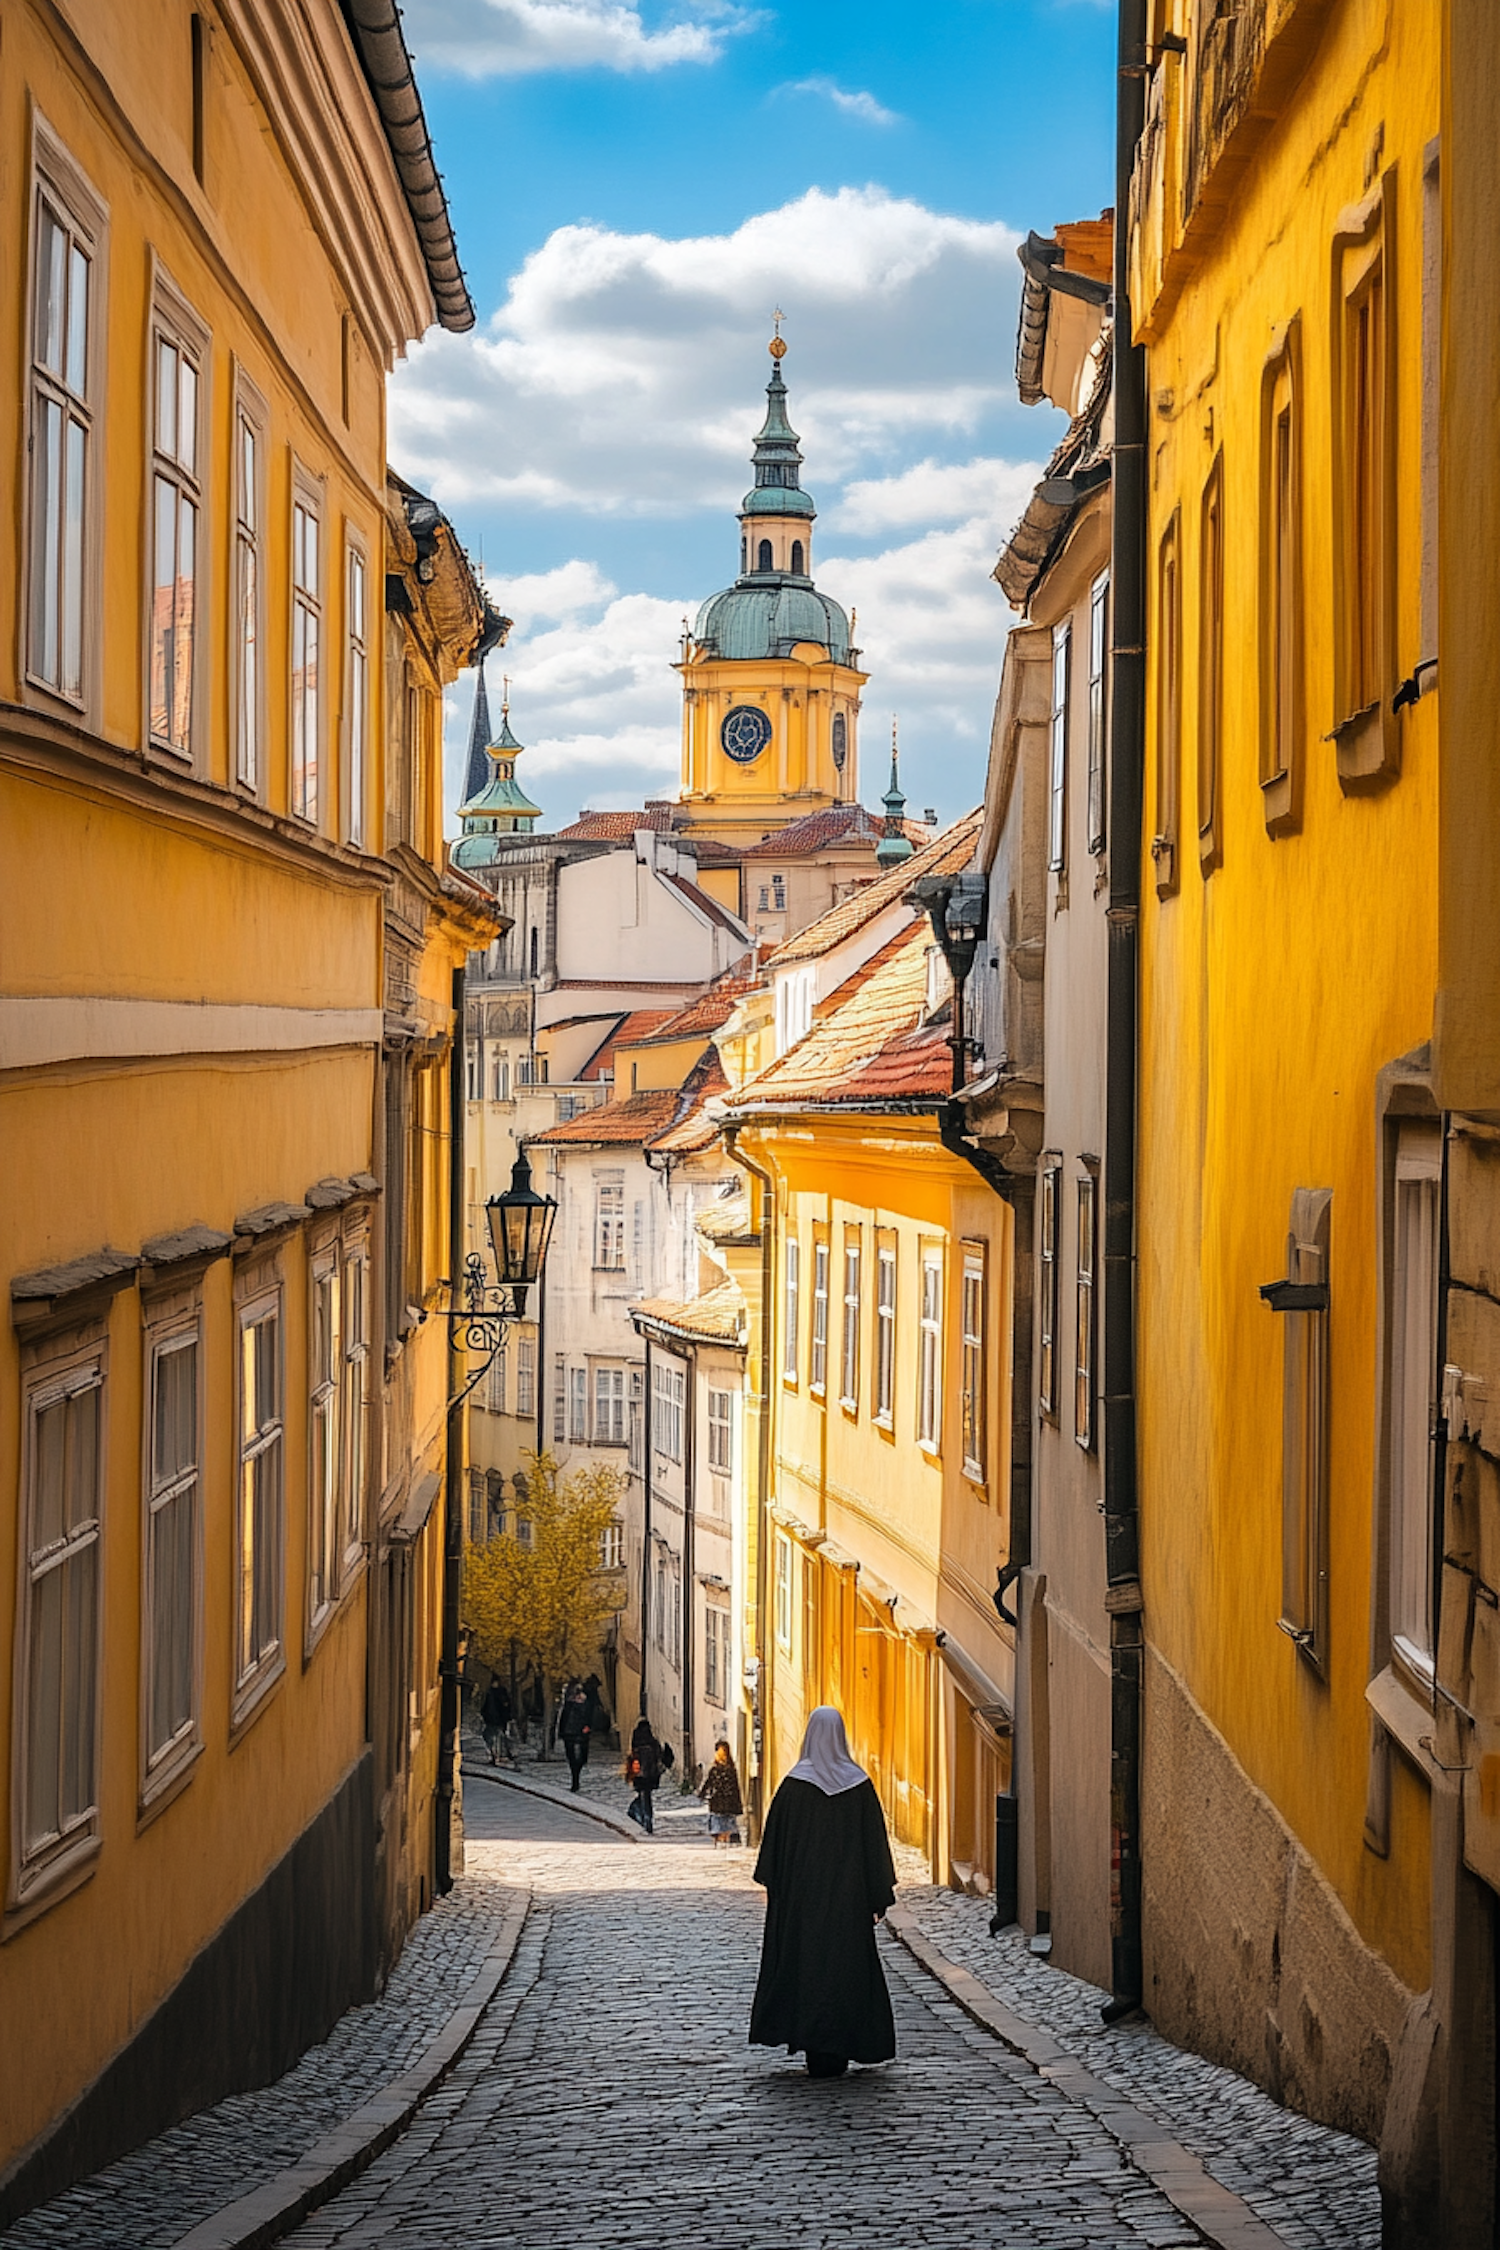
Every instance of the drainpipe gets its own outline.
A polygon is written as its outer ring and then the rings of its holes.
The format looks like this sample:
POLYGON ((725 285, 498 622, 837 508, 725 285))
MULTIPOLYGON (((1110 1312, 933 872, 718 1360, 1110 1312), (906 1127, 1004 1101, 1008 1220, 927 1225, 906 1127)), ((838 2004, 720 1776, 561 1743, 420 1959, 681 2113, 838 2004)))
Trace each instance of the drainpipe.
MULTIPOLYGON (((446 1894, 453 1886, 453 1831, 460 1709, 458 1648, 463 1550, 463 1483, 467 1393, 463 1380, 464 1351, 460 1324, 449 1320, 446 1369, 448 1408, 446 1438, 440 1661, 440 1733, 437 1769, 434 1884, 437 1895, 446 1894)), ((464 967, 458 967, 452 975, 452 1034, 449 1059, 449 1288, 456 1298, 464 1268, 464 1174, 466 1002, 464 967)))
POLYGON ((752 1745, 756 1766, 751 1782, 749 1819, 755 1841, 762 1832, 766 1808, 764 1800, 765 1746, 770 1734, 770 1683, 767 1658, 766 1617, 769 1588, 768 1548, 774 1269, 774 1184, 770 1172, 738 1147, 740 1127, 725 1127, 725 1145, 731 1159, 761 1182, 761 1322, 760 1377, 761 1410, 757 1446, 755 1618, 755 1653, 756 1677, 752 1708, 752 1745))
POLYGON ((682 1749, 684 1785, 692 1778, 694 1765, 694 1710, 693 1627, 695 1548, 696 1392, 698 1353, 693 1348, 688 1356, 684 1424, 684 1498, 682 1636, 682 1749))
POLYGON ((643 1413, 643 1538, 641 1572, 641 1656, 639 1717, 648 1717, 648 1691, 647 1682, 649 1658, 653 1460, 653 1409, 651 1341, 649 1332, 644 1334, 643 1413))
POLYGON ((1144 349, 1133 345, 1129 282, 1129 204, 1135 157, 1144 118, 1146 76, 1145 0, 1120 0, 1117 89, 1114 260, 1115 342, 1110 684, 1108 940, 1103 1245, 1104 1516, 1111 1669, 1111 1913, 1112 1997, 1101 2012, 1107 2023, 1131 2013, 1142 2001, 1140 1784, 1144 1643, 1139 1564, 1135 1342, 1135 1234, 1139 925, 1145 708, 1146 383, 1144 349))

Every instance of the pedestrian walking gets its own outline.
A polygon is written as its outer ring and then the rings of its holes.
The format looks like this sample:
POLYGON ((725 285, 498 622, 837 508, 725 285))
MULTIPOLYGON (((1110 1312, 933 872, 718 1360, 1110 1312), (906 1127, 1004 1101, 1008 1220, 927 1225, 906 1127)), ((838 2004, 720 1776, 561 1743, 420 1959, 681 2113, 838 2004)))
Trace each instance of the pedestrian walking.
POLYGON ((715 1746, 714 1755, 705 1774, 700 1794, 708 1806, 708 1828, 716 1848, 738 1845, 741 1840, 736 1818, 744 1809, 737 1768, 726 1740, 720 1739, 715 1746))
POLYGON ((753 1878, 768 1891, 762 1953, 748 2040, 804 2053, 810 2077, 840 2077, 851 2060, 877 2064, 896 2053, 892 2009, 875 1941, 875 1927, 895 1898, 895 1874, 882 1809, 873 1782, 849 1754, 843 1719, 833 1706, 820 1706, 810 1715, 799 1760, 778 1788, 768 1813, 753 1878))
POLYGON ((648 1834, 654 1834, 653 1794, 660 1784, 664 1769, 672 1763, 671 1747, 658 1741, 646 1717, 642 1716, 636 1724, 625 1766, 625 1777, 635 1793, 626 1812, 648 1834))
POLYGON ((565 1692, 558 1727, 570 1771, 572 1793, 579 1793, 581 1771, 587 1762, 590 1734, 588 1700, 581 1684, 575 1679, 565 1692))
POLYGON ((498 1763, 498 1744, 505 1735, 511 1718, 510 1697, 497 1675, 492 1675, 485 1691, 480 1708, 480 1723, 491 1763, 498 1763))

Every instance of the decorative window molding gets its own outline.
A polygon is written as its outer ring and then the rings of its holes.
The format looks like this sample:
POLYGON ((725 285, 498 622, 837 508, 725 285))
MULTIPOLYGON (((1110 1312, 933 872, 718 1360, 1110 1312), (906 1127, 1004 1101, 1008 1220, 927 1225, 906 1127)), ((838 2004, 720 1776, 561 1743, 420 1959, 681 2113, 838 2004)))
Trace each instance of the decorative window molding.
POLYGON ((337 1601, 340 1558, 339 1516, 341 1475, 339 1417, 343 1344, 342 1280, 337 1237, 313 1247, 308 1269, 308 1466, 307 1489, 308 1547, 308 1608, 306 1646, 310 1652, 337 1601))
MULTIPOLYGON (((342 1246, 343 1357, 341 1371, 340 1426, 341 1469, 339 1527, 341 1598, 347 1591, 364 1556, 367 1497, 370 1463, 370 1323, 371 1249, 367 1224, 345 1233, 342 1246)), ((500 1390, 503 1404, 503 1363, 500 1390)))
POLYGON ((203 1312, 196 1288, 172 1292, 147 1304, 144 1319, 140 1810, 144 1813, 175 1789, 202 1749, 201 1719, 204 1371, 203 1312))
POLYGON ((888 1430, 893 1426, 895 1393, 897 1297, 897 1249, 894 1242, 878 1242, 875 1356, 875 1421, 888 1430))
POLYGON ((840 1401, 844 1408, 853 1413, 858 1410, 861 1318, 862 1246, 859 1229, 846 1230, 843 1259, 843 1309, 841 1341, 840 1401))
POLYGON ((675 1463, 682 1461, 684 1456, 684 1424, 686 1393, 686 1370, 682 1363, 659 1352, 652 1360, 652 1431, 653 1449, 659 1455, 675 1463))
POLYGON ((1069 700, 1071 684, 1071 624, 1065 621, 1053 629, 1050 720, 1049 725, 1050 764, 1049 777, 1048 870, 1063 878, 1066 868, 1067 775, 1069 747, 1069 700))
POLYGON ((724 1476, 732 1475, 734 1466, 735 1395, 733 1391, 709 1387, 707 1393, 707 1449, 709 1470, 724 1476))
POLYGON ((625 1246, 625 1191, 623 1170, 602 1172, 595 1175, 594 1267, 603 1271, 624 1271, 626 1263, 625 1246))
POLYGON ((963 1246, 961 1324, 961 1414, 963 1466, 966 1477, 982 1487, 988 1483, 987 1250, 982 1242, 966 1242, 963 1246))
POLYGON ((1085 1167, 1076 1181, 1076 1257, 1074 1387, 1074 1438, 1079 1447, 1090 1452, 1096 1445, 1097 1234, 1098 1174, 1093 1160, 1084 1159, 1085 1167))
POLYGON ((1259 662, 1259 775, 1265 827, 1272 838, 1294 832, 1301 824, 1304 771, 1304 600, 1302 474, 1301 316, 1294 316, 1275 334, 1262 369, 1260 413, 1259 662))
POLYGON ((233 431, 233 552, 231 566, 231 680, 234 777, 239 786, 261 801, 267 793, 267 578, 266 535, 269 476, 270 417, 264 398, 242 367, 236 364, 233 431))
POLYGON ((146 735, 153 751, 202 769, 208 718, 204 678, 209 654, 205 629, 209 614, 209 551, 204 531, 212 429, 210 331, 159 263, 153 273, 147 401, 150 492, 146 514, 146 735))
POLYGON ((792 1550, 789 1538, 778 1531, 775 1542, 774 1614, 776 1639, 783 1650, 789 1654, 792 1646, 792 1550))
POLYGON ((104 414, 107 362, 108 214, 106 204, 38 112, 32 118, 27 316, 27 515, 24 545, 24 672, 28 688, 61 700, 97 725, 100 711, 104 480, 97 459, 104 414))
POLYGON ((924 1248, 921 1255, 919 1309, 917 1427, 918 1445, 925 1451, 936 1454, 941 1446, 942 1427, 943 1349, 943 1255, 940 1249, 924 1248))
POLYGON ((788 1236, 784 1248, 783 1296, 783 1329, 782 1376, 785 1383, 796 1385, 799 1371, 800 1277, 800 1244, 795 1236, 788 1236))
POLYGON ((813 1250, 813 1272, 809 1372, 809 1389, 814 1395, 823 1396, 826 1392, 827 1375, 829 1294, 829 1245, 825 1233, 815 1228, 813 1250))
POLYGON ((326 631, 324 484, 293 458, 290 535, 290 643, 288 665, 289 700, 290 810, 315 828, 321 824, 326 784, 323 756, 326 728, 324 665, 326 631))
POLYGON ((1216 454, 1201 498, 1199 536, 1198 667, 1196 771, 1199 870, 1206 877, 1222 864, 1222 799, 1225 613, 1224 494, 1223 450, 1216 454))
POLYGON ((237 1338, 236 1405, 238 1437, 238 1470, 235 1515, 235 1589, 233 1723, 238 1729, 257 1712, 285 1668, 284 1631, 285 1386, 284 1285, 279 1273, 264 1272, 255 1277, 244 1276, 237 1290, 237 1338))
POLYGON ((1058 1419, 1059 1395, 1058 1333, 1060 1312, 1060 1217, 1061 1155, 1047 1152, 1040 1161, 1038 1180, 1039 1207, 1037 1235, 1038 1306, 1037 1360, 1038 1406, 1042 1418, 1055 1423, 1058 1419))
POLYGON ((359 848, 366 845, 369 797, 371 645, 372 625, 370 560, 363 531, 346 520, 343 573, 345 638, 342 746, 342 777, 344 832, 348 841, 359 848))
POLYGON ((1340 214, 1333 236, 1331 329, 1334 430, 1333 475, 1334 738, 1339 782, 1347 793, 1382 787, 1397 777, 1400 769, 1400 720, 1390 705, 1400 675, 1396 652, 1398 575, 1396 294, 1394 266, 1396 170, 1391 166, 1365 201, 1340 214))
POLYGON ((1154 831, 1151 849, 1158 898, 1174 895, 1179 884, 1182 670, 1182 609, 1179 511, 1174 511, 1158 549, 1156 580, 1156 666, 1154 831))
POLYGON ((1097 857, 1105 850, 1107 827, 1107 753, 1109 577, 1107 571, 1095 579, 1090 591, 1088 701, 1087 836, 1089 852, 1097 857))
POLYGON ((610 1367, 598 1366, 594 1370, 594 1410, 593 1441, 594 1445, 623 1446, 626 1442, 625 1370, 622 1366, 610 1367))
POLYGON ((517 1343, 516 1413, 518 1418, 525 1420, 533 1419, 536 1411, 536 1340, 530 1336, 522 1336, 517 1343))

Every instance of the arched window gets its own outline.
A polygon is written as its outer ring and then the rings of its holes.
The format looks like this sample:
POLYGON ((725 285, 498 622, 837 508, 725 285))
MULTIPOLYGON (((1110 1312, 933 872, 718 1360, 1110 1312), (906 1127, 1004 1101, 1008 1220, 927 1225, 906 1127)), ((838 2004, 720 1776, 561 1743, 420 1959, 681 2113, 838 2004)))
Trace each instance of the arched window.
POLYGON ((798 576, 805 575, 804 544, 799 540, 794 540, 791 549, 791 574, 798 576))
POLYGON ((836 769, 842 772, 847 759, 847 723, 845 715, 841 712, 835 714, 832 724, 832 754, 836 769))
POLYGON ((769 572, 774 568, 772 544, 769 540, 763 540, 759 543, 757 567, 760 572, 769 572))

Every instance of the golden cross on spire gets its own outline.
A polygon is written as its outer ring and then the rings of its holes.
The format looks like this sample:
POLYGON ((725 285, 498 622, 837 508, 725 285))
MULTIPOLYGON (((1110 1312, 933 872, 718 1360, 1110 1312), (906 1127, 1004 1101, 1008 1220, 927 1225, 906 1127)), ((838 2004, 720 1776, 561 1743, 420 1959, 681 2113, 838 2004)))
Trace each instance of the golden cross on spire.
POLYGON ((502 709, 502 715, 508 715, 509 675, 503 675, 502 682, 503 686, 502 709))
POLYGON ((768 346, 769 351, 774 360, 779 362, 788 349, 785 339, 781 336, 781 324, 786 316, 778 306, 773 313, 775 332, 768 346))

